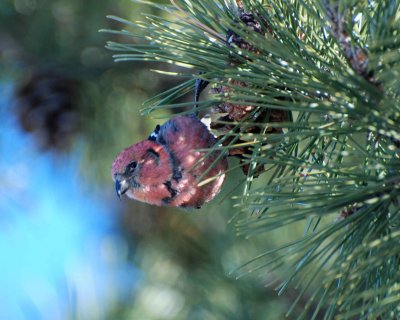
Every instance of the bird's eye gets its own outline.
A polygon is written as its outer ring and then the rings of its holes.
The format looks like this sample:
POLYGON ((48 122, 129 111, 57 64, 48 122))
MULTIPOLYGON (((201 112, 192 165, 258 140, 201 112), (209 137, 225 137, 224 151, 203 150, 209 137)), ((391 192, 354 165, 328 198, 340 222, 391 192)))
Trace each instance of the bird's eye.
POLYGON ((136 167, 137 167, 137 163, 138 162, 134 161, 130 163, 129 163, 126 168, 126 173, 133 173, 136 167))

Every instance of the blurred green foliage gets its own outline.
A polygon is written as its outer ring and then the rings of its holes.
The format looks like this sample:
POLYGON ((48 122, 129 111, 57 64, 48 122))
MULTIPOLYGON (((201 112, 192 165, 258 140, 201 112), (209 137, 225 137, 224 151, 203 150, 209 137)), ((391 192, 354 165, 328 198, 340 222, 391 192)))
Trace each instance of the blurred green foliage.
MULTIPOLYGON (((157 65, 146 65, 129 63, 117 64, 112 62, 111 53, 104 49, 104 43, 111 37, 97 32, 102 28, 112 29, 114 22, 105 18, 109 13, 133 20, 140 16, 143 10, 154 10, 128 1, 28 0, 5 0, 0 3, 0 55, 1 81, 13 81, 17 87, 38 71, 53 70, 74 78, 79 82, 79 94, 76 103, 79 111, 80 127, 79 134, 72 136, 72 148, 82 148, 84 156, 80 173, 83 179, 89 180, 95 189, 100 190, 106 195, 114 192, 110 174, 110 166, 115 155, 123 148, 147 136, 160 120, 155 118, 168 116, 168 111, 161 111, 153 116, 140 116, 143 101, 156 94, 179 83, 179 79, 149 72, 157 65)), ((248 239, 236 236, 234 228, 227 222, 234 214, 231 197, 240 191, 239 181, 244 179, 242 171, 232 171, 221 195, 211 204, 198 211, 188 212, 175 209, 161 208, 123 199, 120 217, 121 232, 128 245, 128 259, 142 270, 143 276, 137 289, 132 291, 132 295, 117 305, 104 318, 115 319, 282 319, 296 296, 295 290, 291 289, 284 297, 278 298, 272 287, 264 287, 268 283, 279 280, 279 274, 265 274, 263 278, 247 276, 237 280, 230 272, 254 256, 279 244, 301 232, 301 228, 294 228, 248 239)), ((115 204, 121 205, 115 196, 115 204)), ((296 311, 290 317, 296 317, 296 311)))

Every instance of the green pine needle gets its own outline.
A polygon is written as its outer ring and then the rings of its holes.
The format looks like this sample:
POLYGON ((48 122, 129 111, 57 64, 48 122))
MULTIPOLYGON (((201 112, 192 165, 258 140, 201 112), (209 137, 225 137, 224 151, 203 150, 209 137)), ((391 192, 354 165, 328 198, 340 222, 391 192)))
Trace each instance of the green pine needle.
POLYGON ((250 237, 295 223, 305 223, 304 237, 261 254, 232 273, 240 277, 250 273, 267 273, 277 270, 286 276, 277 288, 280 294, 293 283, 302 288, 293 308, 303 294, 309 297, 303 316, 313 307, 314 319, 399 318, 400 198, 400 85, 398 79, 400 74, 399 1, 293 0, 264 1, 242 0, 245 10, 254 14, 265 30, 265 35, 252 31, 239 19, 240 11, 235 1, 210 0, 198 1, 175 0, 169 5, 155 5, 165 13, 161 16, 149 15, 137 23, 116 17, 109 17, 125 26, 129 30, 107 31, 114 35, 125 36, 132 40, 125 43, 109 42, 106 47, 117 52, 115 61, 155 61, 186 68, 188 80, 147 101, 145 112, 167 107, 192 107, 192 103, 177 103, 176 99, 188 93, 193 86, 196 76, 208 81, 212 86, 229 88, 229 94, 216 94, 200 104, 203 109, 222 103, 256 107, 254 112, 273 109, 287 111, 292 121, 254 123, 252 116, 235 123, 221 140, 232 138, 227 146, 215 146, 223 152, 242 146, 250 147, 251 153, 243 156, 243 164, 249 164, 249 170, 237 208, 238 212, 232 219, 239 235, 250 237), (254 47, 251 51, 225 42, 229 29, 254 47), (357 62, 348 47, 367 54, 366 60, 360 55, 357 62), (257 134, 245 132, 244 127, 257 126, 262 130, 257 134), (264 166, 265 172, 256 180, 255 173, 258 165, 264 166), (268 133, 267 128, 281 128, 280 133, 268 133), (355 70, 357 63, 367 69, 355 70))

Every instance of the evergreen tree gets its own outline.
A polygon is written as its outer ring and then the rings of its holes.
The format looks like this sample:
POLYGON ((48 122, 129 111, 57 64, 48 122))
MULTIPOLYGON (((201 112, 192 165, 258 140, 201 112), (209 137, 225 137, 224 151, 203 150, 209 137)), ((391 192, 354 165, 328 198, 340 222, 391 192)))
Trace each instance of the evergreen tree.
POLYGON ((145 113, 164 108, 188 107, 190 113, 194 102, 177 102, 178 98, 188 93, 200 80, 204 84, 209 82, 212 93, 197 103, 199 111, 211 112, 212 127, 220 139, 218 148, 231 155, 239 157, 246 179, 232 218, 239 234, 248 237, 297 223, 305 223, 304 236, 275 249, 263 252, 233 272, 239 277, 251 271, 263 274, 276 271, 284 275, 277 284, 278 292, 283 294, 290 284, 300 288, 293 307, 306 296, 303 318, 326 319, 348 319, 357 318, 380 319, 398 318, 400 313, 399 225, 400 167, 400 88, 398 79, 400 70, 399 1, 302 0, 240 1, 207 0, 199 1, 172 0, 168 5, 148 3, 162 11, 159 15, 147 15, 140 21, 131 22, 115 16, 109 17, 128 26, 128 30, 107 31, 129 37, 126 42, 108 42, 108 48, 119 52, 114 56, 117 61, 156 61, 183 67, 174 75, 184 77, 185 81, 148 101, 145 113))

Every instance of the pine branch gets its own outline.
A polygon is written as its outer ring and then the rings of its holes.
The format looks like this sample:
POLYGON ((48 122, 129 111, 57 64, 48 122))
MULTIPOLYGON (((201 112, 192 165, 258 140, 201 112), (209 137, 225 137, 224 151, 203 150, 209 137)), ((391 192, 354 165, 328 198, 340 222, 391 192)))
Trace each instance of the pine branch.
POLYGON ((210 99, 198 102, 201 108, 226 112, 214 121, 215 130, 221 133, 221 149, 232 154, 240 154, 241 166, 246 167, 247 176, 234 218, 238 234, 249 237, 293 224, 305 223, 304 237, 260 255, 237 270, 238 275, 257 272, 283 272, 286 276, 278 288, 282 294, 292 282, 303 287, 298 299, 306 292, 313 292, 304 314, 312 310, 315 319, 320 319, 320 309, 324 310, 324 319, 366 317, 387 319, 399 316, 398 299, 399 230, 400 166, 400 117, 399 82, 400 62, 398 30, 400 1, 382 2, 362 2, 351 7, 347 1, 280 0, 271 2, 244 0, 239 3, 207 0, 200 2, 176 0, 167 6, 158 6, 171 17, 147 16, 145 21, 133 23, 113 18, 128 25, 133 31, 120 30, 119 34, 131 36, 137 43, 109 43, 108 48, 121 52, 115 56, 115 60, 158 61, 187 68, 189 80, 148 101, 147 112, 166 107, 193 106, 193 102, 178 105, 174 100, 187 92, 197 79, 209 82, 214 89, 210 99), (360 23, 354 23, 356 16, 360 23))
POLYGON ((342 49, 342 52, 349 63, 353 69, 356 73, 375 85, 376 81, 370 73, 368 69, 368 59, 367 52, 358 45, 353 44, 351 35, 348 30, 349 28, 344 20, 344 16, 339 11, 339 7, 337 2, 333 4, 326 0, 325 5, 327 16, 331 24, 331 30, 332 34, 337 40, 342 49))

